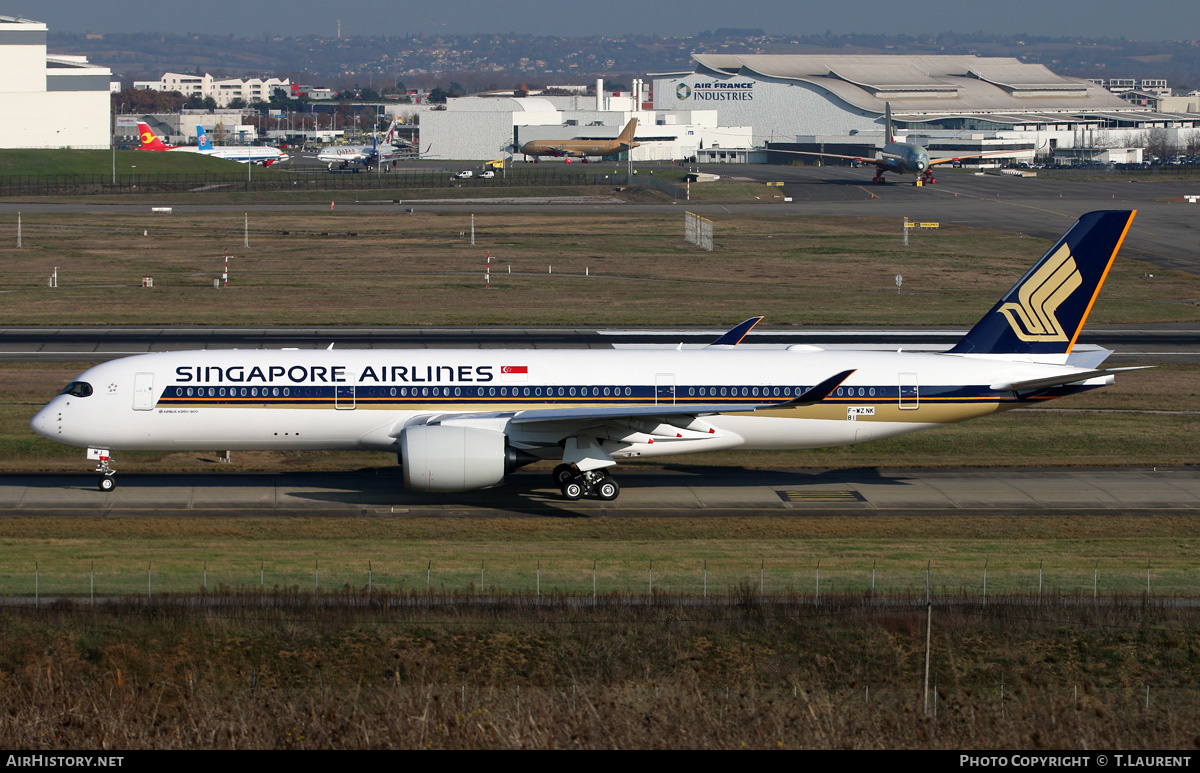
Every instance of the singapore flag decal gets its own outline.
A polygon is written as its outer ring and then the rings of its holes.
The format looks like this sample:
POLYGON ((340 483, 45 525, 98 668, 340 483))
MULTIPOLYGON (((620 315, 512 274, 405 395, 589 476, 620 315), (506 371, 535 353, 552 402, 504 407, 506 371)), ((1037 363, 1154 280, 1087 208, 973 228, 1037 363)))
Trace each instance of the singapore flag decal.
POLYGON ((517 366, 507 365, 501 367, 500 371, 502 377, 502 381, 511 382, 523 382, 527 381, 528 375, 528 366, 517 366))

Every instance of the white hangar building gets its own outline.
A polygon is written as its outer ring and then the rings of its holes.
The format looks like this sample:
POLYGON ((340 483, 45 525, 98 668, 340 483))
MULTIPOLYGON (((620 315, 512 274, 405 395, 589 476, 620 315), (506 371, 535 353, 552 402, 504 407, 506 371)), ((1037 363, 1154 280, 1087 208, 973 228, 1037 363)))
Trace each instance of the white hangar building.
POLYGON ((109 148, 111 140, 110 69, 89 64, 84 56, 47 55, 47 25, 41 22, 0 16, 0 148, 109 148))
POLYGON ((1087 80, 1057 75, 1041 64, 1026 64, 1014 58, 963 56, 847 55, 762 55, 692 54, 697 66, 690 72, 651 74, 655 110, 716 109, 719 124, 752 125, 754 144, 845 142, 850 135, 867 135, 870 144, 881 144, 885 104, 890 102, 897 130, 906 130, 910 140, 917 136, 940 138, 947 151, 988 148, 986 140, 1023 140, 1025 147, 1042 149, 1127 144, 1149 128, 1165 128, 1182 140, 1200 129, 1200 113, 1148 113, 1087 80))
POLYGON ((615 139, 632 117, 639 119, 635 140, 643 144, 631 151, 633 161, 676 160, 693 158, 700 150, 713 147, 750 148, 751 132, 749 126, 719 127, 717 111, 708 108, 659 111, 640 109, 639 100, 627 96, 615 97, 603 94, 599 98, 553 97, 468 97, 447 100, 446 109, 422 112, 420 118, 421 158, 463 160, 485 160, 513 156, 523 158, 517 151, 521 145, 532 140, 561 140, 577 138, 615 139))

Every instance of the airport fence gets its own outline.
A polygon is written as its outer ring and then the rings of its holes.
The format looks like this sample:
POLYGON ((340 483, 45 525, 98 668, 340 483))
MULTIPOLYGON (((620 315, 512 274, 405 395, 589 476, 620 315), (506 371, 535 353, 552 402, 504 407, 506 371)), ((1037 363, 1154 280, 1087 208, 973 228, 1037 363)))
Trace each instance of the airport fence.
POLYGON ((1126 564, 1060 569, 1038 565, 1019 568, 937 567, 935 561, 922 572, 890 569, 877 564, 853 566, 816 561, 807 566, 773 564, 765 560, 748 567, 715 560, 685 566, 670 560, 649 561, 640 567, 625 561, 615 566, 602 561, 532 560, 520 566, 483 560, 474 563, 461 560, 364 561, 356 566, 317 560, 307 567, 265 559, 253 566, 233 566, 229 561, 197 561, 191 569, 181 570, 178 558, 165 567, 149 559, 144 568, 115 570, 92 564, 67 570, 36 563, 25 571, 0 571, 0 605, 15 598, 40 603, 42 599, 140 596, 147 599, 166 594, 267 598, 307 595, 351 598, 388 597, 411 599, 495 599, 536 601, 555 598, 636 600, 640 603, 674 603, 685 600, 721 603, 750 599, 822 604, 835 599, 860 598, 877 605, 969 603, 982 605, 1020 602, 1049 605, 1111 605, 1134 603, 1170 606, 1200 607, 1200 573, 1194 569, 1141 567, 1126 564))
POLYGON ((659 191, 668 195, 677 200, 686 200, 688 197, 688 191, 682 187, 651 176, 642 175, 640 176, 635 176, 631 184, 636 187, 647 187, 659 191))
MULTIPOLYGON (((457 179, 448 171, 401 169, 390 169, 386 172, 370 170, 358 172, 295 172, 252 169, 246 173, 182 175, 175 174, 118 175, 115 180, 109 175, 0 176, 0 197, 25 197, 75 195, 111 195, 193 193, 367 190, 410 189, 473 189, 580 186, 585 187, 622 187, 630 184, 630 177, 624 172, 608 171, 580 171, 557 168, 525 168, 505 171, 490 179, 473 178, 457 179)), ((666 192, 680 199, 686 194, 680 188, 648 178, 644 181, 634 181, 666 192)))

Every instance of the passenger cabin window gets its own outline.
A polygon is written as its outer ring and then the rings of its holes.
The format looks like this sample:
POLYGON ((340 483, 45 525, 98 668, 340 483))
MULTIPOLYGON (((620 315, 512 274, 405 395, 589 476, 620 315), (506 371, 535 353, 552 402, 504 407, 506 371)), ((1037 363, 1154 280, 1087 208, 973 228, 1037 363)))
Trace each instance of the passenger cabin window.
POLYGON ((62 394, 68 394, 73 396, 82 398, 87 397, 93 394, 93 389, 90 383, 78 381, 69 384, 62 392, 62 394))

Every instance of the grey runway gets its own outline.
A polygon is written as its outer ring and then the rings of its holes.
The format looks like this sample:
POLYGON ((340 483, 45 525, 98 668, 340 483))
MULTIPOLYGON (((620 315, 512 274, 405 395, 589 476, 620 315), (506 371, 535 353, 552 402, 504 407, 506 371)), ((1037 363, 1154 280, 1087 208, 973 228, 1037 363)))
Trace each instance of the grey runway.
POLYGON ((615 503, 595 500, 565 501, 551 485, 548 472, 520 471, 495 489, 440 496, 406 492, 398 467, 350 472, 276 473, 118 474, 119 486, 113 493, 100 493, 93 474, 8 474, 0 476, 0 516, 53 517, 73 516, 132 517, 521 517, 569 518, 724 517, 732 516, 817 517, 830 515, 923 517, 1027 515, 1194 515, 1200 513, 1200 470, 1192 468, 1063 468, 914 470, 869 468, 846 470, 744 470, 680 466, 659 470, 619 470, 622 495, 615 503))

